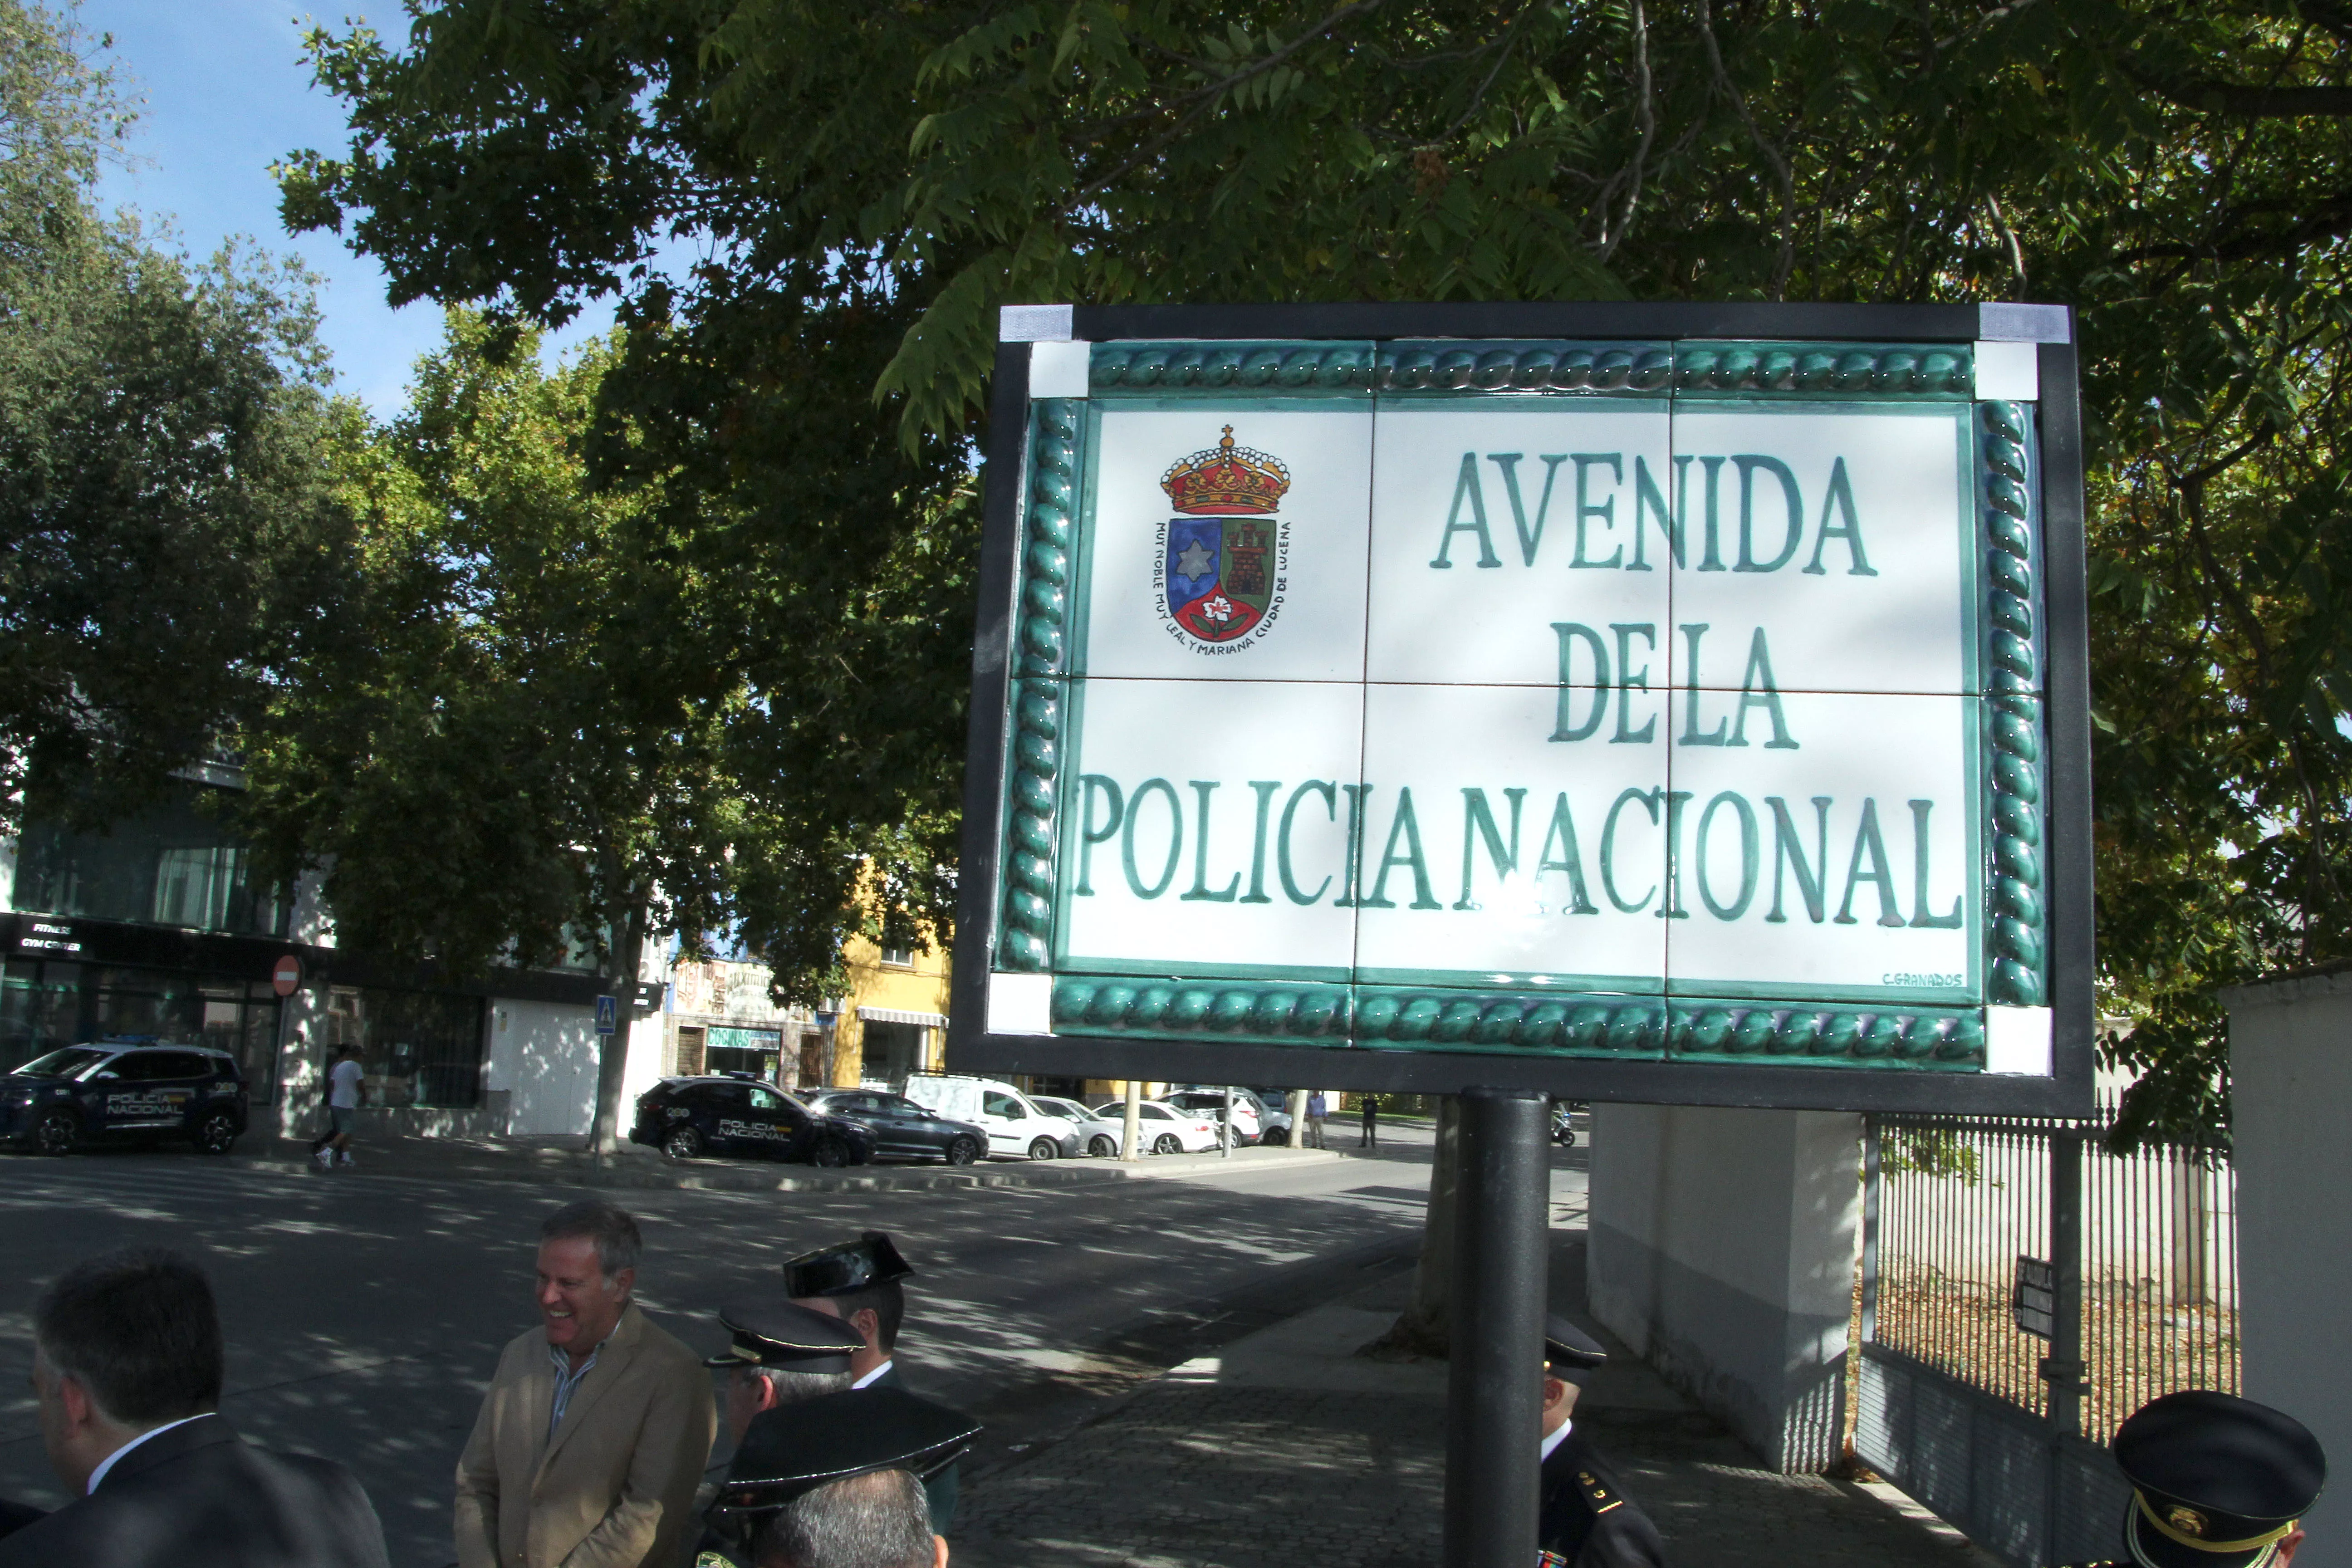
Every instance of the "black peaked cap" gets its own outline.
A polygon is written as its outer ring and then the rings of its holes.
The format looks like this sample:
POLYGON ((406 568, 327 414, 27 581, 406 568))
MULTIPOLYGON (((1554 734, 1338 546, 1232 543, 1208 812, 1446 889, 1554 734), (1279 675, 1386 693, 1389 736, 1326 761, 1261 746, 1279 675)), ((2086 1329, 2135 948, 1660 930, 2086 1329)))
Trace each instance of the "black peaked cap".
POLYGON ((1553 1313, 1545 1319, 1544 1349, 1549 1374, 1573 1385, 1582 1386, 1593 1372, 1609 1359, 1604 1346, 1563 1317, 1553 1313))
POLYGON ((2178 1393, 2154 1400, 2123 1423, 2112 1445, 2116 1463, 2137 1490, 2126 1523, 2126 1541, 2137 1561, 2162 1568, 2235 1568, 2262 1560, 2269 1546, 2315 1502, 2326 1479, 2325 1453, 2309 1430, 2282 1412, 2228 1394, 2201 1390, 2178 1393))
POLYGON ((714 1503, 718 1512, 739 1515, 770 1511, 832 1481, 901 1468, 924 1478, 962 1453, 982 1427, 961 1413, 892 1386, 879 1384, 763 1411, 748 1427, 714 1503))
POLYGON ((850 1355, 864 1347, 863 1338, 841 1319, 785 1300, 722 1307, 718 1316, 731 1336, 728 1351, 704 1361, 710 1367, 753 1365, 814 1373, 841 1373, 850 1370, 850 1355))
POLYGON ((914 1270, 900 1256, 886 1232, 865 1231, 858 1240, 833 1245, 794 1257, 782 1266, 787 1296, 797 1299, 852 1293, 913 1274, 914 1270))

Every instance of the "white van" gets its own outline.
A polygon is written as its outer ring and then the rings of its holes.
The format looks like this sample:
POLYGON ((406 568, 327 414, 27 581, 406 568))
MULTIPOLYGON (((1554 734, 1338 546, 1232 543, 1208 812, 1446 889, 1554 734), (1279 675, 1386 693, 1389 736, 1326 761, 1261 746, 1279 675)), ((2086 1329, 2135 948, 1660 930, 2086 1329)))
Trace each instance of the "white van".
POLYGON ((980 1127, 987 1131, 991 1155, 1045 1159, 1076 1156, 1079 1152, 1079 1130, 1069 1120, 1047 1114, 1007 1082, 958 1075, 912 1074, 906 1079, 905 1097, 946 1119, 980 1127))

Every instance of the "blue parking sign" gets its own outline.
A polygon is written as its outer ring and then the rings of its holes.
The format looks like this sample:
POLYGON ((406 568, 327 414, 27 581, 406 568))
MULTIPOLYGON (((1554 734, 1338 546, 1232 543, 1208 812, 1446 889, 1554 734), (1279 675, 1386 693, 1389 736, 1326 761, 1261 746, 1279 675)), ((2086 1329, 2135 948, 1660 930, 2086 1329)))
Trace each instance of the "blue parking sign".
POLYGON ((609 1036, 617 1032, 617 1000, 614 995, 598 995, 596 1002, 595 1032, 601 1036, 609 1036))

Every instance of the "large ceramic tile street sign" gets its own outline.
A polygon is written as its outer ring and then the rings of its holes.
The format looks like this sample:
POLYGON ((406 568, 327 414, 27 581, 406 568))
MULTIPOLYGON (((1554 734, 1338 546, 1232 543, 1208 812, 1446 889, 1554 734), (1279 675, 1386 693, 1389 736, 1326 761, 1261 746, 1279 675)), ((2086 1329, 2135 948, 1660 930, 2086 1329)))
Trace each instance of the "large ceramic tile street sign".
POLYGON ((1474 1082, 1533 1085, 1580 1097, 1840 1107, 2074 1108, 2086 1091, 2090 1013, 2078 456, 2067 314, 2045 308, 1373 308, 1018 311, 999 365, 952 1061, 995 1070, 1451 1089, 1474 1082))

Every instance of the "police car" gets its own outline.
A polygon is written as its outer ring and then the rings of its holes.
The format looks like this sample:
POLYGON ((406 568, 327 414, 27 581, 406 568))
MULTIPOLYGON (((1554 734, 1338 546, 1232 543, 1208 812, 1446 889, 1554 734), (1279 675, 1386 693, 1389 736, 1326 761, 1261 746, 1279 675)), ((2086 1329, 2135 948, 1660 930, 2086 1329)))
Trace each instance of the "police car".
POLYGON ((63 1155, 86 1143, 187 1138, 206 1153, 227 1154, 247 1127, 247 1089, 234 1057, 208 1047, 116 1040, 71 1046, 49 1053, 0 1078, 0 1140, 46 1154, 63 1155))
POLYGON ((664 1079, 639 1099, 630 1141, 661 1149, 675 1159, 695 1158, 708 1153, 741 1154, 829 1166, 868 1163, 875 1154, 877 1140, 874 1129, 861 1121, 816 1110, 776 1087, 741 1075, 664 1079))

